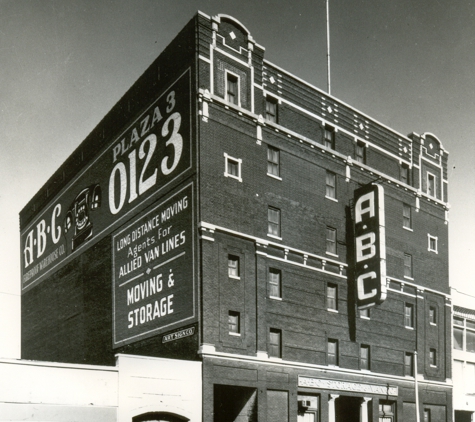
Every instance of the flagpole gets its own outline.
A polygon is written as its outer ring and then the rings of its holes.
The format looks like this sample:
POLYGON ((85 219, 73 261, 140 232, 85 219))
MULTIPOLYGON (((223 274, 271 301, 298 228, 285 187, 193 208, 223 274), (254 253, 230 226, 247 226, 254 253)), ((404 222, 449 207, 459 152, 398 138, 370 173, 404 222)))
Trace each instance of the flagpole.
POLYGON ((330 68, 330 35, 329 14, 329 0, 326 0, 326 23, 327 45, 327 88, 328 94, 331 94, 331 89, 330 68))

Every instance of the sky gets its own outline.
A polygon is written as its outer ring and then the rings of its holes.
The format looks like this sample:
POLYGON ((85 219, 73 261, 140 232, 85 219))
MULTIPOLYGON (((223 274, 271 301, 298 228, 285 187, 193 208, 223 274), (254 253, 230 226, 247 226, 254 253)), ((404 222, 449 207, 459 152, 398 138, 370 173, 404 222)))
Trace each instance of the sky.
MULTIPOLYGON (((20 357, 20 277, 19 212, 198 10, 212 16, 222 13, 235 17, 249 30, 257 43, 265 47, 265 59, 324 90, 327 88, 325 0, 100 0, 0 0, 0 357, 20 357)), ((475 0, 417 0, 330 0, 331 88, 332 95, 402 134, 431 132, 438 137, 449 154, 450 250, 450 282, 456 291, 465 293, 475 301, 472 286, 475 276, 471 270, 475 233, 475 146, 474 137, 475 132, 475 0)))

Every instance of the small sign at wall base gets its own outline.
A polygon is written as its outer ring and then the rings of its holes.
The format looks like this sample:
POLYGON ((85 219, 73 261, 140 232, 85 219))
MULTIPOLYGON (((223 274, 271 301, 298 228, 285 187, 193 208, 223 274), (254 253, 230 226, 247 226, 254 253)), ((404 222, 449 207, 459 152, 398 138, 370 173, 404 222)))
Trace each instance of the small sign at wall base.
POLYGON ((166 343, 168 342, 177 340, 186 337, 194 335, 195 331, 195 327, 191 327, 177 331, 173 333, 167 334, 162 337, 162 343, 166 343))

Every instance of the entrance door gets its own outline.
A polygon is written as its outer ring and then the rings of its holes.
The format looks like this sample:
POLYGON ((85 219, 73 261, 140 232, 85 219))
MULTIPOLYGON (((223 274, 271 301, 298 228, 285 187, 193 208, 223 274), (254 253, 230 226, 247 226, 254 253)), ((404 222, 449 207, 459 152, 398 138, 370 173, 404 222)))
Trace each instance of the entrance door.
POLYGON ((335 416, 336 422, 360 422, 360 415, 361 403, 362 399, 358 397, 341 396, 336 399, 335 404, 335 416))

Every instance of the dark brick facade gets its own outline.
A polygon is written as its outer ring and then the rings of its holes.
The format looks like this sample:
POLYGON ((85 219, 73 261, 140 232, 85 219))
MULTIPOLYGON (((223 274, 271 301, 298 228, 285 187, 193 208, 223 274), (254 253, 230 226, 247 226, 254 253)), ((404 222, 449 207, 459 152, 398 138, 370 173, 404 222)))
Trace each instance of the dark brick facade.
POLYGON ((196 273, 199 308, 195 335, 167 345, 157 336, 116 349, 112 349, 111 237, 105 238, 22 296, 22 352, 24 358, 112 365, 115 352, 203 360, 203 420, 266 420, 295 421, 307 411, 326 421, 344 420, 346 409, 363 412, 360 420, 377 421, 382 404, 391 407, 395 421, 416 421, 416 378, 407 372, 407 356, 416 352, 420 418, 427 410, 436 421, 452 421, 451 358, 451 309, 448 275, 448 233, 447 152, 433 134, 403 136, 265 60, 263 50, 240 23, 224 15, 213 18, 198 14, 20 214, 23 228, 36 214, 119 129, 150 102, 174 73, 173 62, 177 73, 189 66, 193 73, 194 168, 174 184, 174 188, 191 180, 196 184, 197 264, 196 273), (384 186, 386 235, 387 299, 371 309, 367 318, 356 307, 354 267, 355 253, 353 196, 357 188, 374 182, 384 186), (269 236, 268 207, 279 211, 279 234, 269 236), (238 104, 227 101, 229 74, 238 79, 238 104), (278 151, 278 174, 268 175, 268 148, 278 151), (266 119, 266 97, 276 103, 276 122, 266 119), (280 274, 279 294, 271 296, 270 272, 280 274), (327 172, 335 175, 334 198, 327 198, 327 172), (334 132, 334 148, 324 147, 325 129, 334 132), (336 233, 333 252, 328 251, 327 228, 336 233), (238 264, 237 274, 229 275, 229 259, 238 264), (328 309, 330 298, 335 300, 335 309, 328 309), (408 328, 407 308, 413 313, 408 328), (329 343, 337 345, 331 353, 329 343), (369 352, 363 360, 362 349, 369 352))

